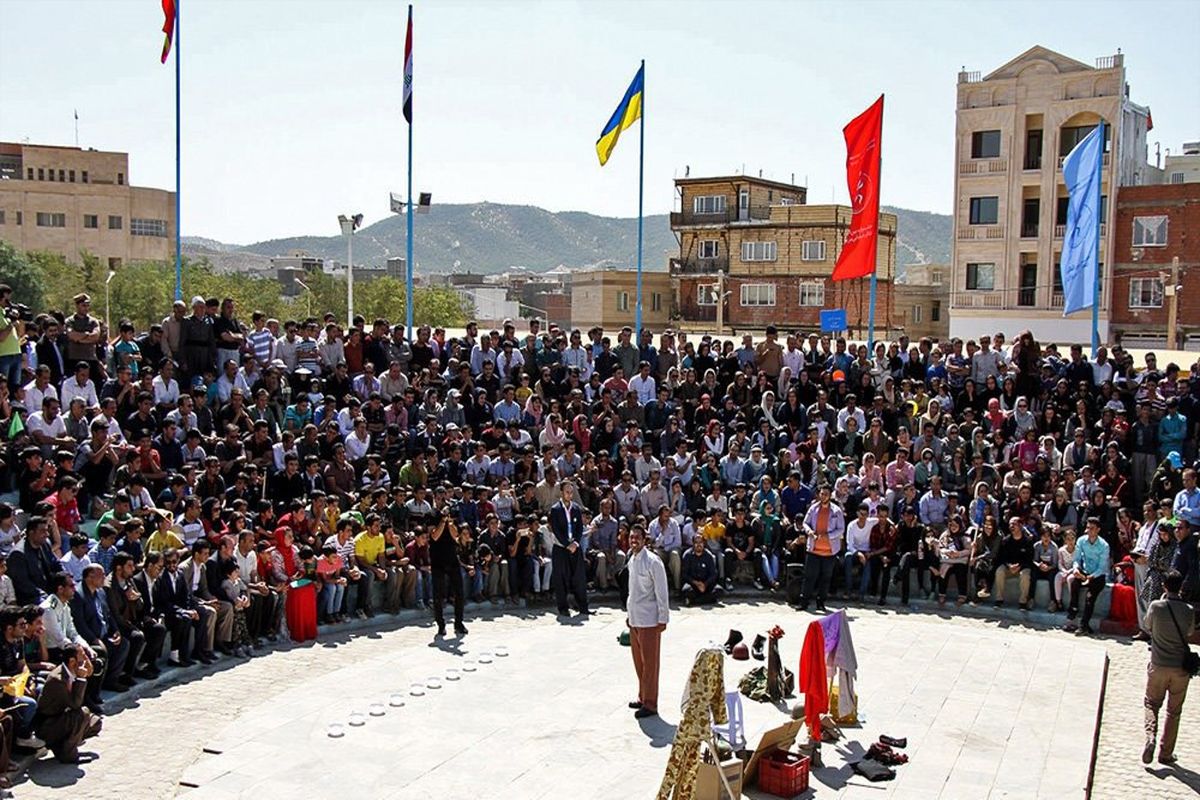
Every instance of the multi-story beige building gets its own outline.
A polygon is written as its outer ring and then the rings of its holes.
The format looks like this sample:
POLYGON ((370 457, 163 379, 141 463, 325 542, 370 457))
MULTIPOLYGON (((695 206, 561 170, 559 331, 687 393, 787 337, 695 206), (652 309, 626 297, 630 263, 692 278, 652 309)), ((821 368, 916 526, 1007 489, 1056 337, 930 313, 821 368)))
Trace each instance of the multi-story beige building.
MULTIPOLYGON (((627 325, 633 327, 636 320, 637 286, 637 273, 635 269, 594 268, 575 272, 572 280, 571 299, 571 322, 574 327, 585 329, 598 325, 611 330, 627 325)), ((667 272, 643 270, 642 291, 643 300, 642 327, 659 332, 669 326, 670 317, 671 278, 667 272)))
POLYGON ((1116 213, 1113 187, 1151 182, 1146 156, 1147 109, 1130 101, 1122 54, 1097 58, 1093 67, 1037 45, 986 76, 967 71, 959 72, 957 92, 955 180, 955 237, 953 241, 950 334, 967 338, 1003 330, 1010 336, 1029 328, 1039 340, 1088 343, 1091 338, 1090 310, 1064 318, 1059 264, 1067 219, 1067 192, 1062 173, 1062 158, 1103 119, 1107 125, 1102 190, 1100 334, 1107 339, 1112 275, 1103 265, 1113 264, 1113 225, 1116 213))
POLYGON ((913 340, 928 337, 941 341, 949 337, 949 299, 950 293, 949 266, 945 264, 916 264, 907 266, 904 277, 894 282, 894 299, 893 322, 913 340))
POLYGON ((0 142, 0 238, 22 251, 46 251, 60 254, 71 261, 79 263, 82 251, 99 258, 102 264, 114 269, 129 261, 174 261, 175 203, 174 192, 131 186, 128 154, 67 147, 0 142))
MULTIPOLYGON (((807 205, 805 187, 742 175, 724 177, 676 179, 681 209, 671 214, 671 226, 680 241, 680 254, 669 263, 674 282, 675 310, 681 325, 710 330, 717 317, 718 303, 722 303, 722 324, 736 329, 759 330, 772 323, 786 329, 816 330, 821 309, 845 308, 852 331, 865 334, 869 305, 869 279, 832 282, 831 276, 851 221, 852 208, 841 205, 807 205)), ((893 325, 892 279, 895 272, 895 240, 897 220, 894 214, 880 213, 878 238, 876 332, 884 337, 893 325)))

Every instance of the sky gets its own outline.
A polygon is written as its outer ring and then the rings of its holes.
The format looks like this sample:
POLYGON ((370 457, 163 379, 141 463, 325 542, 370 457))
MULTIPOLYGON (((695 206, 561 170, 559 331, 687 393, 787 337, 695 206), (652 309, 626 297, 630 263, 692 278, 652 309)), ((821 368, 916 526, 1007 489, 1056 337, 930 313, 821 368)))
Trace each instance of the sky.
MULTIPOLYGON (((593 143, 645 58, 645 214, 672 210, 675 176, 747 173, 807 185, 810 203, 846 202, 843 125, 885 93, 882 199, 888 205, 947 213, 952 207, 955 88, 959 68, 989 72, 1037 43, 1084 62, 1123 50, 1133 100, 1154 110, 1152 141, 1176 152, 1182 142, 1200 139, 1200 3, 1054 0, 962 3, 590 0, 530 2, 428 0, 416 2, 414 58, 414 192, 432 191, 434 203, 493 201, 627 217, 637 215, 638 129, 627 130, 607 166, 599 167, 593 143)), ((388 191, 405 193, 407 127, 400 113, 406 5, 392 0, 180 0, 182 73, 182 233, 241 244, 288 235, 334 235, 338 213, 362 212, 369 223, 388 215, 388 191)), ((0 140, 72 145, 77 109, 80 146, 129 152, 132 183, 174 189, 174 64, 160 65, 162 14, 158 0, 0 0, 0 140)))

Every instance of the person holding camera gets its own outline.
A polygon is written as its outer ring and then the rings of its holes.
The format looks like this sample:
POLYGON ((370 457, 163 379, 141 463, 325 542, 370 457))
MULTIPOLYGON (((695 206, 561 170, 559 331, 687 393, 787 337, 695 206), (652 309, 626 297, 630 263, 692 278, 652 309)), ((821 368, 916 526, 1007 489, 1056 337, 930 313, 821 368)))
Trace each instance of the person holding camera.
POLYGON ((13 290, 8 284, 0 284, 0 374, 6 377, 8 385, 14 388, 22 385, 22 364, 21 341, 25 334, 25 320, 28 309, 12 302, 13 290))
POLYGON ((430 548, 433 590, 433 608, 438 630, 437 637, 444 637, 446 633, 444 606, 447 590, 451 592, 454 605, 454 630, 460 637, 468 632, 463 622, 464 598, 464 586, 460 571, 460 563, 458 551, 459 531, 448 508, 442 508, 440 518, 432 530, 430 548))
POLYGON ((1167 709, 1161 739, 1158 743, 1158 762, 1169 766, 1177 761, 1174 751, 1180 720, 1189 682, 1200 670, 1200 657, 1191 650, 1188 643, 1195 629, 1193 608, 1179 596, 1183 585, 1183 575, 1173 569, 1165 577, 1163 598, 1151 602, 1143 621, 1143 628, 1149 632, 1151 643, 1144 702, 1145 710, 1145 743, 1142 753, 1142 763, 1149 764, 1153 757, 1156 745, 1159 711, 1163 703, 1167 699, 1167 709))
POLYGON ((79 762, 78 746, 85 740, 98 734, 102 726, 102 719, 87 707, 85 695, 87 685, 93 677, 93 663, 83 656, 80 648, 70 643, 59 650, 59 663, 47 675, 38 699, 39 734, 60 762, 71 764, 79 762))

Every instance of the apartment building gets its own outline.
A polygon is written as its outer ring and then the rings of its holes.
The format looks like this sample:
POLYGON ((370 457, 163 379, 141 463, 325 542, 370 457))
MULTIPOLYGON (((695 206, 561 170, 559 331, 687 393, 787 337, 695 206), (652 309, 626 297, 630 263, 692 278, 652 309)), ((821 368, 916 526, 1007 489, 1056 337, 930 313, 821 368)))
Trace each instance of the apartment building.
MULTIPOLYGON (((1112 316, 1112 334, 1127 346, 1161 347, 1165 345, 1170 303, 1178 303, 1176 322, 1177 342, 1187 347, 1200 339, 1200 173, 1193 173, 1189 182, 1121 187, 1118 191, 1116 212, 1112 316), (1171 281, 1172 262, 1178 258, 1178 281, 1171 281)), ((1172 173, 1169 168, 1163 176, 1169 181, 1172 173)))
POLYGON ((67 147, 0 142, 0 238, 22 251, 46 251, 60 254, 70 261, 79 263, 82 251, 98 257, 103 264, 113 269, 129 261, 174 261, 175 216, 174 192, 131 186, 128 154, 67 147))
POLYGON ((1114 188, 1154 181, 1146 157, 1147 109, 1130 101, 1123 55, 1104 56, 1089 65, 1037 45, 989 74, 960 71, 957 86, 955 185, 955 237, 952 248, 950 334, 967 338, 1002 330, 1011 335, 1028 328, 1041 340, 1060 342, 1090 342, 1091 312, 1079 312, 1065 319, 1059 266, 1067 217, 1067 192, 1062 173, 1062 159, 1103 119, 1106 123, 1102 194, 1100 334, 1106 340, 1111 322, 1112 270, 1105 267, 1114 263, 1114 188))
POLYGON ((913 341, 928 336, 941 342, 949 338, 949 320, 950 270, 947 264, 915 264, 907 266, 903 277, 894 282, 894 305, 893 320, 913 341))
MULTIPOLYGON (((675 318, 681 326, 712 331, 718 317, 718 303, 722 303, 721 324, 734 329, 760 330, 773 323, 785 329, 817 330, 821 309, 846 308, 850 330, 865 333, 869 306, 869 279, 833 282, 830 278, 851 221, 851 207, 840 205, 807 205, 805 187, 750 176, 740 175, 708 178, 683 178, 675 181, 681 209, 671 214, 671 226, 680 242, 679 256, 670 261, 675 318)), ((881 213, 877 261, 876 333, 882 336, 893 327, 892 279, 895 273, 896 216, 881 213)))

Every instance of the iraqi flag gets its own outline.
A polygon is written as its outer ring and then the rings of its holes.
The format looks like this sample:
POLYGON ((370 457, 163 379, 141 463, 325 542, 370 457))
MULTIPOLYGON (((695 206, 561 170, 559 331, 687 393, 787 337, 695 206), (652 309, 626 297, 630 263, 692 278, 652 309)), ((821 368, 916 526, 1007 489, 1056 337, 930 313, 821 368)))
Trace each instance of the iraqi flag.
POLYGON ((883 99, 883 94, 875 103, 843 128, 847 149, 847 177, 852 209, 851 223, 832 275, 834 281, 864 277, 875 272, 878 229, 883 99))
POLYGON ((405 47, 403 95, 403 115, 408 123, 412 124, 412 84, 413 70, 412 47, 412 7, 410 4, 409 9, 405 47))

